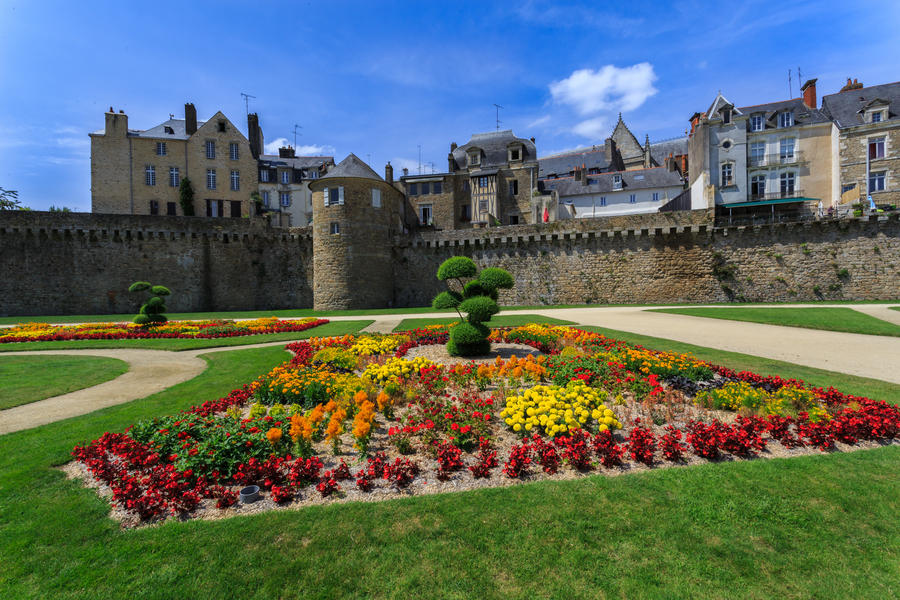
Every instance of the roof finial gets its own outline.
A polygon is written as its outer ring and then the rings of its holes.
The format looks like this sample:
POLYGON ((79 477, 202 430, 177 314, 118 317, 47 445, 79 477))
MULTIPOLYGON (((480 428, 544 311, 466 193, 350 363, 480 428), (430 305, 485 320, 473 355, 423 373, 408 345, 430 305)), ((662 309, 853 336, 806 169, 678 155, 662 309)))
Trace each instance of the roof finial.
POLYGON ((620 111, 618 114, 618 121, 621 122, 622 122, 622 114, 620 111))

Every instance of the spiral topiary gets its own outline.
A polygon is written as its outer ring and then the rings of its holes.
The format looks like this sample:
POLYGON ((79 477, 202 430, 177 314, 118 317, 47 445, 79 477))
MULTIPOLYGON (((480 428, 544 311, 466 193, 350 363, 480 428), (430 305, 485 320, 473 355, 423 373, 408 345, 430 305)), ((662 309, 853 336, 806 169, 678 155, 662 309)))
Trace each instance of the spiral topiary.
POLYGON ((447 281, 449 287, 454 280, 456 289, 450 289, 440 293, 433 299, 432 307, 438 310, 455 309, 459 315, 461 321, 451 328, 447 348, 449 354, 455 356, 474 356, 487 354, 490 350, 489 329, 484 323, 501 310, 496 301, 499 289, 513 288, 514 279, 507 271, 497 268, 487 268, 479 272, 473 260, 466 257, 451 257, 441 264, 437 272, 437 278, 442 281, 447 281))
POLYGON ((139 314, 134 317, 133 322, 139 325, 148 326, 166 322, 167 318, 163 313, 168 310, 164 303, 163 297, 171 294, 170 290, 164 286, 158 285, 152 285, 147 282, 139 281, 132 284, 129 288, 129 292, 135 292, 148 291, 153 295, 140 307, 139 314))

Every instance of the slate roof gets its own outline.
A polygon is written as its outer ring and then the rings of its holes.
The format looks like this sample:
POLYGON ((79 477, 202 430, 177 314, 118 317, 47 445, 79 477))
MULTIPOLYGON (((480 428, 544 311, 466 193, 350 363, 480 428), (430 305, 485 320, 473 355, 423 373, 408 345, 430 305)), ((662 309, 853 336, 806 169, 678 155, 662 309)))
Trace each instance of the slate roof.
POLYGON ((455 149, 452 154, 458 168, 467 169, 467 149, 475 147, 480 148, 483 153, 481 167, 485 168, 505 166, 508 162, 507 147, 512 142, 522 143, 523 149, 523 161, 527 163, 537 160, 536 146, 531 140, 516 137, 510 129, 492 132, 473 134, 469 142, 455 149))
POLYGON ((551 155, 538 159, 539 167, 539 180, 553 175, 560 176, 566 176, 574 173, 575 168, 584 164, 586 169, 598 169, 602 171, 609 167, 604 146, 593 146, 591 147, 581 148, 568 152, 551 155))
POLYGON ((787 100, 743 107, 738 110, 748 116, 757 113, 763 113, 767 121, 771 119, 778 113, 789 111, 794 112, 794 121, 795 125, 822 123, 830 121, 829 117, 819 109, 812 109, 806 106, 801 98, 787 100))
POLYGON ((541 183, 544 190, 557 189, 560 198, 601 193, 682 186, 683 181, 679 173, 669 171, 663 167, 655 167, 653 168, 604 173, 588 176, 589 184, 585 186, 581 181, 576 181, 574 177, 570 178, 543 180, 541 183), (622 190, 614 189, 614 177, 617 173, 622 176, 622 190))
POLYGON ((275 155, 260 155, 259 160, 260 165, 273 168, 282 167, 290 167, 296 169, 306 169, 316 167, 320 167, 329 162, 333 162, 333 157, 329 156, 298 156, 290 158, 286 158, 275 155))
POLYGON ((651 156, 658 166, 664 165, 665 158, 671 153, 675 156, 688 154, 688 137, 685 136, 656 142, 651 142, 651 156))
MULTIPOLYGON (((184 119, 170 119, 160 124, 147 130, 128 129, 128 135, 134 137, 156 138, 186 140, 190 137, 186 132, 184 119), (170 127, 174 133, 166 133, 165 128, 170 127)), ((105 135, 105 128, 92 133, 95 135, 105 135)), ((198 121, 197 125, 198 129, 204 125, 205 121, 198 121)))
POLYGON ((368 165, 352 153, 343 160, 326 174, 320 178, 320 180, 338 178, 357 178, 378 180, 383 181, 382 177, 377 173, 368 165))
POLYGON ((900 113, 900 82, 890 83, 846 91, 824 96, 822 100, 822 110, 836 121, 839 128, 844 128, 863 124, 863 115, 858 112, 865 106, 876 99, 881 99, 890 103, 888 110, 888 119, 897 118, 900 113))

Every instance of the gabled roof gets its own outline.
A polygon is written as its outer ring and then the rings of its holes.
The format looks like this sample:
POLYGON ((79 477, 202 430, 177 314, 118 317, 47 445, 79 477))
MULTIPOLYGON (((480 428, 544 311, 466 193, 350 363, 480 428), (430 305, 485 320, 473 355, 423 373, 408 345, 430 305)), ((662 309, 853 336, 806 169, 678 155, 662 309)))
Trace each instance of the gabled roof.
MULTIPOLYGON (((619 113, 617 123, 610 137, 614 140, 620 153, 631 143, 639 149, 643 148, 643 146, 637 139, 623 121, 621 113, 619 113)), ((623 158, 629 158, 636 155, 623 155, 623 158)))
POLYGON ((514 142, 523 145, 523 162, 532 162, 536 160, 537 156, 535 144, 530 140, 516 137, 510 129, 492 132, 473 134, 468 143, 453 150, 452 155, 459 169, 467 169, 467 151, 474 148, 480 149, 483 154, 480 166, 484 168, 506 166, 508 157, 507 150, 509 145, 514 142))
POLYGON ((742 107, 743 113, 748 115, 757 114, 763 114, 766 121, 774 119, 777 114, 785 112, 793 112, 795 124, 799 125, 828 122, 830 120, 827 115, 820 110, 815 108, 809 108, 800 97, 793 99, 742 107))
POLYGON ((743 114, 742 109, 735 108, 734 104, 732 103, 719 92, 713 102, 710 106, 706 113, 710 119, 718 117, 719 111, 725 108, 731 108, 738 115, 743 114))
POLYGON ((273 168, 282 167, 289 167, 297 169, 320 167, 328 163, 333 163, 333 157, 329 156, 309 156, 281 157, 277 155, 260 155, 259 162, 261 166, 273 168))
POLYGON ((352 153, 343 160, 319 180, 339 178, 353 178, 370 179, 380 181, 384 179, 379 175, 368 165, 352 153))
POLYGON ((666 158, 671 154, 675 156, 684 155, 688 155, 688 136, 683 136, 657 142, 651 142, 651 158, 657 165, 662 166, 666 158))
POLYGON ((843 128, 864 124, 863 115, 860 110, 877 99, 883 100, 889 104, 888 119, 896 118, 900 112, 900 82, 896 82, 858 89, 853 89, 822 97, 822 111, 837 122, 838 127, 843 128))
MULTIPOLYGON (((146 130, 128 129, 128 135, 132 137, 158 138, 165 139, 186 140, 190 137, 186 132, 184 119, 170 119, 158 125, 146 130), (167 128, 172 131, 170 134, 167 128)), ((95 135, 104 135, 106 130, 102 129, 92 133, 95 135)), ((206 123, 202 121, 198 121, 198 129, 206 123)))
POLYGON ((543 180, 541 183, 544 189, 557 189, 560 198, 592 194, 665 188, 683 186, 683 180, 679 173, 670 171, 662 166, 653 168, 612 172, 588 176, 588 185, 569 177, 560 179, 543 180), (622 188, 617 190, 614 186, 614 181, 616 174, 622 177, 622 188))

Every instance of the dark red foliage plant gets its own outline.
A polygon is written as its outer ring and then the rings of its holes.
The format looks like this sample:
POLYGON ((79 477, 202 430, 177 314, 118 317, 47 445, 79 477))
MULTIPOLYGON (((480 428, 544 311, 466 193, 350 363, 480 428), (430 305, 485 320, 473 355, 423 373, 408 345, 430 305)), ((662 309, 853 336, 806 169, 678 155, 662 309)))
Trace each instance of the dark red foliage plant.
POLYGON ((681 431, 672 425, 666 425, 664 434, 659 439, 659 447, 664 459, 671 462, 678 462, 683 460, 683 455, 687 450, 687 446, 681 442, 683 436, 681 431))
POLYGON ((617 443, 611 431, 605 430, 595 435, 592 442, 594 451, 603 466, 607 468, 622 465, 622 460, 626 450, 623 446, 617 443))
POLYGON ((489 438, 482 437, 479 441, 479 451, 476 457, 477 462, 473 465, 471 465, 467 468, 472 472, 474 478, 485 478, 489 477, 492 470, 497 467, 498 463, 496 458, 497 452, 493 449, 489 438))
POLYGON ((648 466, 652 465, 656 446, 656 442, 654 434, 648 429, 640 425, 640 419, 636 419, 634 427, 627 438, 628 450, 632 459, 648 466))

